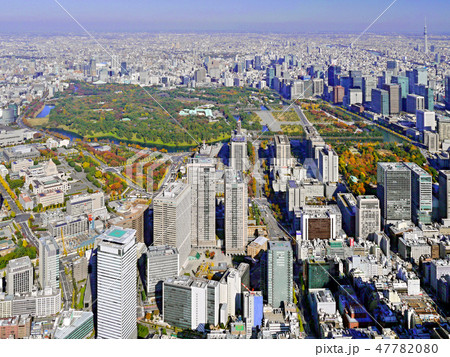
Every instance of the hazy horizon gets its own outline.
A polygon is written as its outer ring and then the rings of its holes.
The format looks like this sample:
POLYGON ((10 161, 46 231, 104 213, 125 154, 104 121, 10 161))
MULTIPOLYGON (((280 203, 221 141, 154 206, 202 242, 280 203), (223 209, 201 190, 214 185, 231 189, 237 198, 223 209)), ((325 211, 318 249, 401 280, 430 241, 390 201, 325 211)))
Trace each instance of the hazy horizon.
MULTIPOLYGON (((292 34, 313 33, 354 33, 361 32, 392 3, 392 0, 363 2, 356 0, 317 0, 312 3, 308 1, 290 1, 276 2, 264 0, 249 0, 245 2, 233 0, 212 3, 205 0, 188 1, 174 0, 163 3, 137 0, 119 1, 96 0, 90 1, 59 0, 62 6, 90 32, 168 33, 282 33, 292 34)), ((429 36, 450 34, 447 14, 450 13, 450 0, 436 0, 425 2, 418 0, 397 0, 369 30, 373 33, 385 33, 419 35, 423 32, 424 21, 426 16, 429 36)), ((73 33, 77 34, 84 32, 75 22, 54 0, 34 2, 20 0, 5 4, 0 15, 0 33, 56 33, 60 34, 73 33)))

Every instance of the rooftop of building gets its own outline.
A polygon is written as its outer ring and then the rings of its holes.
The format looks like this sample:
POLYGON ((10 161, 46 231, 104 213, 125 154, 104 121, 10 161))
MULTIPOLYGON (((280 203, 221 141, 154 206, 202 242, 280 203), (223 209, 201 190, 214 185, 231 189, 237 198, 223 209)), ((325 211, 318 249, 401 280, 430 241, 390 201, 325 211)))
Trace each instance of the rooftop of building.
POLYGON ((128 243, 135 238, 136 230, 128 228, 122 228, 117 226, 113 226, 109 228, 98 237, 102 242, 124 245, 128 243))
POLYGON ((65 311, 61 314, 59 321, 58 319, 59 324, 56 328, 54 336, 55 339, 63 339, 70 335, 72 332, 81 326, 90 319, 93 319, 93 313, 88 311, 78 311, 71 310, 65 311))
POLYGON ((378 165, 386 170, 395 171, 408 171, 409 169, 401 162, 378 162, 378 165))
POLYGON ((274 138, 274 140, 276 144, 285 145, 289 145, 290 143, 289 139, 287 135, 275 135, 274 138))
POLYGON ((292 251, 292 248, 290 242, 284 241, 269 241, 269 250, 286 251, 292 251))
POLYGON ((356 206, 357 202, 357 201, 353 194, 351 193, 338 193, 337 195, 341 200, 345 207, 349 207, 348 208, 356 206))
POLYGON ((148 246, 147 257, 163 256, 174 255, 178 254, 178 252, 177 248, 169 246, 170 245, 161 245, 157 246, 148 246))
POLYGON ((328 289, 310 289, 309 291, 311 295, 315 296, 316 300, 321 303, 335 303, 335 300, 330 290, 328 289))
POLYGON ((180 182, 172 182, 166 189, 159 193, 155 200, 168 200, 176 198, 181 195, 188 186, 188 185, 184 184, 180 182))
POLYGON ((10 270, 14 270, 20 268, 28 268, 32 266, 32 264, 30 259, 28 256, 24 256, 16 259, 10 260, 8 263, 8 267, 10 270))

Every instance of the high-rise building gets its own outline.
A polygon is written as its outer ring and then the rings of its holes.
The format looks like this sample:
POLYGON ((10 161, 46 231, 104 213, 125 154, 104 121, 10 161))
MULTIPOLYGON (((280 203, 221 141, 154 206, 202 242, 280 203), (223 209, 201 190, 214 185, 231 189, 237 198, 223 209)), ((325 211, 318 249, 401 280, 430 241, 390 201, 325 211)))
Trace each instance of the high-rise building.
POLYGON ((202 68, 199 69, 195 71, 194 76, 194 80, 197 82, 201 82, 205 81, 206 77, 206 69, 202 67, 202 68))
POLYGON ((162 283, 165 279, 177 276, 180 272, 179 255, 176 248, 166 245, 160 246, 149 246, 147 253, 147 268, 146 266, 147 274, 147 293, 150 297, 162 291, 162 283))
POLYGON ((328 85, 333 87, 339 85, 339 77, 341 73, 341 68, 342 67, 333 65, 328 68, 328 85))
POLYGON ((168 245, 177 248, 179 255, 179 263, 182 268, 187 261, 191 250, 191 186, 178 182, 174 182, 156 196, 153 202, 154 232, 153 240, 155 245, 168 245))
POLYGON ((436 123, 435 112, 427 110, 417 110, 416 113, 416 126, 418 130, 422 132, 426 130, 427 131, 435 131, 436 129, 436 123))
POLYGON ((262 68, 261 60, 261 56, 257 55, 256 54, 254 62, 254 66, 256 70, 261 70, 262 68))
POLYGON ((293 254, 290 242, 282 241, 269 241, 269 248, 262 262, 262 267, 261 276, 264 290, 264 294, 267 299, 268 304, 275 308, 279 308, 283 302, 292 303, 293 299, 293 254))
POLYGON ((215 196, 216 192, 215 179, 215 162, 212 158, 201 156, 193 157, 187 166, 188 183, 191 185, 192 207, 192 214, 191 218, 192 222, 192 234, 191 241, 193 247, 201 247, 206 248, 215 247, 216 243, 215 226, 215 196))
POLYGON ((352 86, 352 78, 348 76, 341 76, 339 82, 340 86, 342 86, 343 87, 345 91, 345 95, 348 95, 349 91, 349 90, 352 86))
POLYGON ((431 87, 424 84, 419 84, 414 86, 414 93, 424 97, 425 108, 432 111, 434 110, 434 89, 431 87))
POLYGON ((441 170, 438 177, 439 189, 439 215, 440 219, 445 219, 450 218, 450 170, 441 170))
POLYGON ((97 75, 96 64, 96 60, 93 58, 92 58, 89 63, 90 76, 95 76, 97 75))
POLYGON ((402 111, 406 111, 406 100, 407 96, 409 93, 409 78, 406 76, 393 76, 391 80, 391 83, 400 85, 400 108, 402 111))
POLYGON ((424 97, 414 94, 410 94, 407 96, 406 105, 406 112, 415 114, 417 110, 423 110, 425 107, 425 101, 424 97))
POLYGON ((363 77, 363 89, 362 87, 363 93, 363 101, 364 103, 371 102, 372 100, 372 89, 376 89, 377 87, 377 79, 374 77, 363 77))
POLYGON ((414 84, 417 85, 425 85, 425 87, 428 83, 428 77, 427 68, 425 67, 418 67, 413 70, 414 80, 414 84))
POLYGON ((450 75, 447 75, 445 78, 445 84, 444 82, 445 90, 445 97, 446 109, 450 109, 450 75))
POLYGON ((136 241, 139 243, 144 243, 144 217, 148 209, 148 204, 144 203, 139 203, 139 201, 132 202, 128 201, 117 210, 117 215, 123 219, 117 223, 124 228, 131 228, 136 230, 136 241))
POLYGON ((263 317, 263 296, 261 291, 244 291, 243 296, 243 317, 247 327, 250 336, 253 329, 260 328, 262 323, 263 317))
POLYGON ((55 239, 51 236, 47 236, 39 239, 39 282, 42 289, 46 287, 50 287, 55 289, 59 288, 59 259, 60 249, 55 239))
POLYGON ((231 169, 226 169, 224 181, 225 201, 225 250, 227 254, 244 254, 246 246, 248 242, 248 235, 247 237, 248 225, 247 223, 248 217, 247 209, 248 205, 248 192, 247 183, 242 173, 231 169))
POLYGON ((324 183, 337 183, 339 180, 339 174, 338 170, 339 164, 339 158, 335 151, 329 146, 326 146, 319 151, 318 166, 319 180, 324 183))
POLYGON ((437 118, 438 124, 439 141, 442 142, 447 139, 450 139, 450 118, 443 116, 441 116, 437 118))
POLYGON ((383 87, 384 90, 388 91, 389 95, 389 113, 392 114, 398 114, 400 111, 400 86, 397 84, 384 84, 383 87))
POLYGON ((389 93, 385 90, 376 88, 378 89, 372 89, 372 107, 375 112, 382 115, 387 116, 389 115, 389 93))
POLYGON ((267 85, 269 88, 273 88, 275 75, 275 69, 272 67, 268 67, 266 73, 266 81, 267 85))
POLYGON ((370 234, 376 232, 380 231, 381 227, 381 213, 379 201, 377 197, 373 195, 359 195, 357 199, 355 219, 355 226, 356 228, 355 237, 363 240, 367 239, 370 234))
POLYGON ((117 55, 112 55, 111 58, 111 69, 115 72, 120 71, 120 64, 119 59, 117 55))
POLYGON ((398 75, 398 62, 394 60, 388 60, 387 63, 387 70, 391 71, 395 77, 396 76, 398 75))
POLYGON ((333 87, 333 103, 335 104, 342 103, 345 95, 345 88, 339 85, 333 87))
POLYGON ((274 165, 280 167, 287 167, 291 166, 292 162, 291 153, 291 147, 289 139, 287 135, 274 135, 275 149, 275 160, 274 165))
POLYGON ((360 70, 350 70, 349 73, 351 80, 351 88, 357 88, 362 89, 363 86, 362 73, 360 70))
POLYGON ((230 158, 230 166, 234 169, 241 172, 246 171, 248 167, 247 146, 247 138, 245 134, 241 130, 241 122, 239 119, 237 130, 233 134, 231 139, 230 158))
POLYGON ((293 226, 295 230, 301 232, 301 240, 311 240, 322 239, 327 240, 332 239, 336 239, 342 226, 342 215, 337 205, 304 205, 301 209, 294 212, 295 216, 293 220, 293 226))
POLYGON ((377 166, 377 195, 380 200, 383 224, 385 225, 403 220, 411 221, 411 170, 402 163, 379 162, 377 166))
POLYGON ((432 176, 415 163, 404 163, 405 166, 411 170, 411 196, 412 220, 416 225, 421 224, 430 224, 432 220, 432 176))
POLYGON ((401 98, 406 98, 409 93, 409 78, 406 76, 393 76, 390 83, 397 84, 400 86, 400 94, 401 98))
POLYGON ((195 279, 185 276, 166 279, 163 284, 163 317, 165 322, 177 327, 185 329, 195 329, 203 332, 208 324, 215 326, 219 324, 219 282, 201 279, 195 279))
POLYGON ((427 54, 428 54, 428 42, 427 27, 426 20, 425 18, 424 31, 424 53, 427 54))
POLYGON ((31 292, 33 285, 33 277, 34 275, 33 266, 29 257, 25 256, 20 258, 14 259, 9 261, 6 270, 6 289, 7 295, 14 295, 17 293, 26 293, 31 292))
POLYGON ((137 253, 135 236, 136 231, 132 229, 123 229, 116 226, 112 226, 97 238, 98 251, 97 270, 97 338, 102 339, 128 339, 137 337, 137 253))

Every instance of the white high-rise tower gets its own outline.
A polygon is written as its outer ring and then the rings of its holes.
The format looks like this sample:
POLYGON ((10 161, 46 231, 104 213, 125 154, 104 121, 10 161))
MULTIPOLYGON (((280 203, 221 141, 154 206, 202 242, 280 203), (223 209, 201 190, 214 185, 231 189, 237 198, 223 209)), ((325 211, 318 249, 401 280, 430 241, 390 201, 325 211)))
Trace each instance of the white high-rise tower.
POLYGON ((100 339, 124 339, 137 338, 137 270, 136 266, 137 262, 136 230, 132 229, 125 229, 113 226, 97 238, 98 248, 97 275, 97 294, 98 298, 97 303, 98 307, 97 316, 97 337, 100 339))
POLYGON ((426 19, 425 17, 424 33, 424 53, 427 54, 428 52, 428 41, 427 30, 426 19))

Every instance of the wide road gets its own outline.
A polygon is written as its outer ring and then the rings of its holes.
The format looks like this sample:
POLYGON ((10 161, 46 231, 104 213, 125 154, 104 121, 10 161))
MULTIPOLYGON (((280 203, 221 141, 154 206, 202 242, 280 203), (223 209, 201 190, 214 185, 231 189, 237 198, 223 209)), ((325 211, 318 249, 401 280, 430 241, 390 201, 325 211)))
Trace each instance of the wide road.
POLYGON ((73 287, 72 286, 71 281, 69 281, 70 277, 65 274, 65 272, 64 265, 62 261, 60 261, 59 270, 59 277, 61 285, 63 291, 64 309, 64 310, 68 310, 71 306, 72 302, 73 287))
POLYGON ((271 210, 270 204, 265 197, 263 198, 255 199, 254 201, 258 206, 260 210, 262 216, 265 220, 267 227, 269 237, 273 237, 282 238, 288 239, 289 237, 283 230, 280 225, 276 219, 273 215, 272 208, 271 210))

